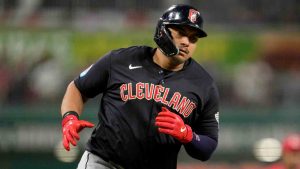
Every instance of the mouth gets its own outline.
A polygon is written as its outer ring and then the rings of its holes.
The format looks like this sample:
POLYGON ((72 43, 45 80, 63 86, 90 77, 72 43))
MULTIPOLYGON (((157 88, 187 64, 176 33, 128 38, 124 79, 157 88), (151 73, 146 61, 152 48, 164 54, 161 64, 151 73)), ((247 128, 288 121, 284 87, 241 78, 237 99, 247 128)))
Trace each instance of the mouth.
POLYGON ((179 50, 181 54, 182 53, 188 55, 189 53, 190 52, 186 49, 181 49, 179 50))

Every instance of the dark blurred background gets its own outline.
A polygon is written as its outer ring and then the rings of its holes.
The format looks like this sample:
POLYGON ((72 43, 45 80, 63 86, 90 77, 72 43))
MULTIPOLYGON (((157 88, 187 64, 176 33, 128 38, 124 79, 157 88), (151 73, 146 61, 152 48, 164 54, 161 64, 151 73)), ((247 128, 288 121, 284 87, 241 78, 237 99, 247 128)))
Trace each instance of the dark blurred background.
MULTIPOLYGON (((178 163, 180 169, 191 168, 220 168, 224 169, 241 168, 262 168, 269 164, 280 160, 280 145, 276 144, 282 140, 287 134, 300 131, 299 119, 300 113, 300 0, 233 0, 221 1, 213 0, 207 1, 199 0, 195 1, 189 0, 129 0, 125 1, 119 0, 102 1, 98 0, 0 0, 0 169, 50 169, 55 168, 64 169, 76 167, 91 130, 83 130, 79 148, 73 148, 71 153, 67 153, 61 148, 60 105, 67 84, 92 63, 106 53, 113 49, 135 45, 147 45, 155 47, 153 36, 157 21, 160 16, 170 5, 180 3, 190 4, 199 9, 204 18, 204 28, 208 34, 207 38, 199 39, 197 51, 194 58, 207 69, 217 82, 220 92, 221 101, 219 146, 210 161, 203 163, 193 159, 186 155, 184 149, 180 152, 178 163), (271 142, 261 145, 261 139, 272 138, 271 142)), ((101 96, 88 102, 81 118, 96 122, 99 100, 101 96)))

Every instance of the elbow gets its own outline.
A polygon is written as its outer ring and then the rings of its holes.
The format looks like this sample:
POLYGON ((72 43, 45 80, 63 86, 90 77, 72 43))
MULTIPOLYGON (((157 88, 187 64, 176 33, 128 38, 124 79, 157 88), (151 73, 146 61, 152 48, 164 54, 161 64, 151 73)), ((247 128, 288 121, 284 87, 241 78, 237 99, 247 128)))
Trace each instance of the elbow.
POLYGON ((204 161, 208 161, 210 159, 211 155, 207 156, 204 156, 200 158, 199 159, 199 160, 204 161))
POLYGON ((217 147, 217 141, 208 137, 203 136, 201 141, 194 140, 191 144, 185 146, 186 151, 191 157, 202 161, 206 161, 209 160, 216 149, 217 147))
POLYGON ((209 154, 205 155, 200 158, 199 159, 199 160, 204 161, 208 161, 210 158, 211 160, 211 158, 213 154, 213 152, 212 152, 209 154))
POLYGON ((213 153, 214 152, 206 153, 201 153, 197 154, 191 153, 188 152, 188 153, 191 157, 204 162, 204 161, 208 161, 211 157, 213 153))

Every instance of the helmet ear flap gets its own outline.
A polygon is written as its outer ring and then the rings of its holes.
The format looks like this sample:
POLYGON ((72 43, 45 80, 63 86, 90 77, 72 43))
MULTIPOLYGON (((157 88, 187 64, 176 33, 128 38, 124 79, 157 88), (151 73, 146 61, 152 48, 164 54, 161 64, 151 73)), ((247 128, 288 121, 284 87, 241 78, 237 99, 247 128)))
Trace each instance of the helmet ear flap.
POLYGON ((154 40, 164 55, 169 56, 174 56, 178 54, 179 52, 179 50, 173 42, 171 33, 170 32, 165 25, 161 22, 158 23, 158 24, 154 38, 154 40))

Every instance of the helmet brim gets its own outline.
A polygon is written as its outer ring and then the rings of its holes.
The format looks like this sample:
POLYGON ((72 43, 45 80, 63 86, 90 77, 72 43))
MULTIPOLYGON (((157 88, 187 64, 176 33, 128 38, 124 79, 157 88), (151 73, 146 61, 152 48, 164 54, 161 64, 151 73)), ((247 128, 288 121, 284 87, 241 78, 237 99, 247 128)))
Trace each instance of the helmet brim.
POLYGON ((198 30, 198 37, 201 38, 207 37, 207 33, 202 30, 198 30))
POLYGON ((190 27, 194 29, 198 32, 197 36, 198 38, 202 38, 207 37, 207 33, 203 30, 197 26, 193 24, 187 23, 188 24, 180 23, 163 23, 167 26, 173 25, 178 26, 186 26, 190 27))

